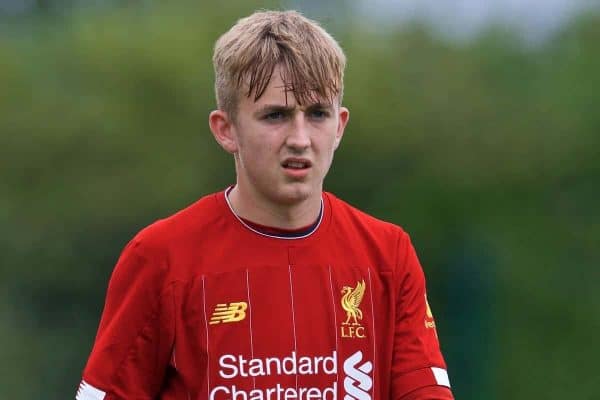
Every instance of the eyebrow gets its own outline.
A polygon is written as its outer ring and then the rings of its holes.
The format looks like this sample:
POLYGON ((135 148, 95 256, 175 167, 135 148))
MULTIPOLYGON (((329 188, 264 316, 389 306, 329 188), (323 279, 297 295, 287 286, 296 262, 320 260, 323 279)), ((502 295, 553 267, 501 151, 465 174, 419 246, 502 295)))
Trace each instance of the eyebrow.
POLYGON ((328 110, 333 109, 333 104, 329 103, 318 102, 316 103, 311 104, 308 106, 304 108, 306 109, 321 109, 328 110))
POLYGON ((295 109, 295 107, 282 105, 265 105, 259 109, 253 114, 258 117, 263 115, 268 114, 275 112, 290 113, 295 109))
MULTIPOLYGON (((256 111, 253 115, 258 117, 267 114, 275 112, 292 113, 298 106, 292 106, 272 104, 267 104, 256 111)), ((299 107, 305 110, 324 109, 329 110, 333 108, 333 106, 331 103, 327 103, 318 102, 309 105, 305 107, 299 107)))

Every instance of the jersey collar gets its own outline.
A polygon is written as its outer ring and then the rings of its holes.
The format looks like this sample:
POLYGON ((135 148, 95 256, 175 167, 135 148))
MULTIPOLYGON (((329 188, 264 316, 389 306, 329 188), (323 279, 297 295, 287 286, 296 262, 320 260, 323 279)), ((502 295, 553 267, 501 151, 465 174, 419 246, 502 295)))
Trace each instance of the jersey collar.
POLYGON ((317 231, 323 220, 324 210, 324 206, 323 197, 321 200, 319 214, 315 222, 305 228, 298 230, 283 230, 276 228, 267 227, 245 220, 236 214, 231 204, 228 196, 234 186, 231 186, 225 190, 224 195, 225 199, 230 211, 241 224, 247 229, 259 235, 272 238, 290 240, 307 238, 317 231))

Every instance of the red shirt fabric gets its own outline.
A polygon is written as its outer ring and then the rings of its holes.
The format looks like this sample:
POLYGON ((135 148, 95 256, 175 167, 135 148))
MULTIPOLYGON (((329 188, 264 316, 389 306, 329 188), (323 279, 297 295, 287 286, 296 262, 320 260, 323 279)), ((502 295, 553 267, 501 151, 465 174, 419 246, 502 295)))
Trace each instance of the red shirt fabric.
POLYGON ((124 249, 111 277, 98 333, 77 394, 77 400, 173 399, 222 400, 360 400, 399 399, 421 388, 449 385, 445 363, 441 354, 433 318, 426 299, 424 275, 408 235, 400 228, 362 213, 329 193, 324 193, 321 217, 313 230, 302 236, 280 237, 258 231, 239 219, 229 206, 223 191, 205 197, 171 217, 158 221, 141 231, 124 249))

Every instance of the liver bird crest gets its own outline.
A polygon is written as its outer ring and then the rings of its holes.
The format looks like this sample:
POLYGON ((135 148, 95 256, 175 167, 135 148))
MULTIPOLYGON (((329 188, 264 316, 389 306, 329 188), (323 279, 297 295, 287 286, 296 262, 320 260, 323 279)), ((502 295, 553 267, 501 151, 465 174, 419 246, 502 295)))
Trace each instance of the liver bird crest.
POLYGON ((342 306, 347 314, 347 318, 343 325, 361 325, 357 320, 362 320, 363 316, 362 312, 359 307, 365 292, 365 282, 363 280, 358 282, 355 288, 348 286, 344 286, 341 291, 343 295, 341 301, 342 306), (354 322, 350 323, 351 319, 354 322))

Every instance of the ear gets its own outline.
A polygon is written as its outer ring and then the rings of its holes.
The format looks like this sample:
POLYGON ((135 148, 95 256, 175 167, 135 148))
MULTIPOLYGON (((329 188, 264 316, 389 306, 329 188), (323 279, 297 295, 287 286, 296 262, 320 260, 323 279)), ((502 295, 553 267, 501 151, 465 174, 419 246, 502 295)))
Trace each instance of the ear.
POLYGON ((210 113, 209 118, 209 125, 215 139, 224 150, 232 154, 236 153, 238 149, 237 143, 237 139, 235 135, 233 123, 231 119, 227 113, 221 110, 215 110, 210 113))
POLYGON ((337 149, 340 143, 344 133, 345 128, 349 120, 349 110, 345 107, 340 107, 339 110, 339 117, 337 130, 334 144, 334 148, 337 149))

